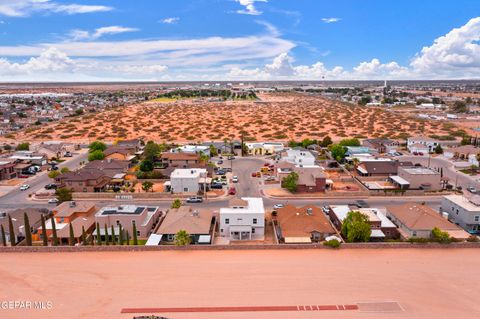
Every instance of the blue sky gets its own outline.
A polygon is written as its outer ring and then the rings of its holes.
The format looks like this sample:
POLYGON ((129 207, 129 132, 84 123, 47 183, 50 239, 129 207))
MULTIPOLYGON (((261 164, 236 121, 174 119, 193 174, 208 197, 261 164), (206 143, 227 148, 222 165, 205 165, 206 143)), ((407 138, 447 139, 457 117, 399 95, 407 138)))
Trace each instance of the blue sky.
POLYGON ((122 80, 286 80, 303 79, 307 80, 366 79, 421 79, 480 78, 480 2, 473 0, 440 1, 426 0, 370 0, 366 1, 350 0, 331 1, 323 0, 133 0, 0 0, 0 81, 99 81, 122 80))

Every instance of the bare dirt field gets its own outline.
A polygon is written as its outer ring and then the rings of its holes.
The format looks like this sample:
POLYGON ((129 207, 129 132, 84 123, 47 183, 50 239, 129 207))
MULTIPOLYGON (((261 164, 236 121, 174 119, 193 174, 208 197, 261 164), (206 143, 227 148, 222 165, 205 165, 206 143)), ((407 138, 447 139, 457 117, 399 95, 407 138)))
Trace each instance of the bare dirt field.
POLYGON ((280 306, 315 305, 357 305, 361 302, 398 302, 403 311, 388 313, 383 312, 343 311, 235 312, 197 313, 170 313, 162 314, 169 318, 363 318, 409 318, 449 318, 480 318, 479 285, 480 254, 474 249, 390 249, 324 250, 183 251, 143 252, 27 253, 8 253, 0 256, 0 301, 53 301, 52 310, 0 310, 0 318, 46 318, 50 319, 73 318, 133 318, 133 314, 121 314, 122 308, 183 307, 280 306))
POLYGON ((60 122, 31 129, 27 132, 18 133, 16 139, 31 140, 60 139, 81 142, 86 142, 98 139, 112 141, 118 138, 136 138, 141 137, 159 142, 212 141, 222 141, 226 138, 239 139, 242 132, 251 140, 263 141, 268 140, 284 141, 299 140, 306 138, 321 139, 327 134, 336 140, 346 137, 378 137, 403 138, 407 135, 424 134, 447 134, 440 121, 427 121, 396 112, 389 112, 377 107, 363 107, 326 99, 321 97, 279 93, 260 95, 262 102, 244 101, 212 102, 196 102, 192 100, 179 100, 175 102, 147 102, 85 116, 65 119, 60 122))

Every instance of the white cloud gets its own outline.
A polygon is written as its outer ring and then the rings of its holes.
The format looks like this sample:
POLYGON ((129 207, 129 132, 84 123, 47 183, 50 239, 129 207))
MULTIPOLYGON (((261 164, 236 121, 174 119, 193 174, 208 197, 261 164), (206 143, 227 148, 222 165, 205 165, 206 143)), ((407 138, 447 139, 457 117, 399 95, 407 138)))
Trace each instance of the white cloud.
POLYGON ((125 27, 119 26, 108 26, 106 27, 96 28, 95 32, 91 33, 87 31, 77 29, 70 32, 71 38, 75 41, 80 40, 91 39, 97 39, 105 35, 110 35, 131 32, 140 31, 136 28, 125 27))
POLYGON ((177 22, 181 19, 177 17, 169 17, 161 20, 160 21, 161 23, 168 24, 174 24, 179 23, 177 22))
POLYGON ((257 9, 255 5, 256 2, 268 2, 268 0, 236 0, 240 5, 244 7, 244 9, 239 10, 235 11, 240 14, 255 15, 260 15, 263 13, 257 9))
POLYGON ((0 15, 15 17, 24 17, 36 12, 64 13, 69 15, 86 13, 110 11, 114 8, 102 5, 92 5, 70 4, 62 4, 48 0, 0 0, 0 15))
POLYGON ((416 73, 420 74, 436 76, 446 76, 453 75, 457 77, 468 77, 473 76, 478 77, 480 73, 480 16, 472 19, 460 28, 455 28, 445 35, 435 39, 432 45, 423 48, 419 54, 417 54, 410 64, 416 73))
POLYGON ((331 23, 339 22, 341 19, 342 18, 331 17, 329 18, 323 18, 321 19, 323 22, 328 24, 331 23))
POLYGON ((43 73, 48 72, 54 73, 59 72, 66 71, 73 68, 75 64, 66 54, 54 48, 50 48, 41 53, 38 57, 33 57, 24 63, 12 63, 5 59, 0 59, 0 75, 8 75, 29 74, 41 72, 43 73))

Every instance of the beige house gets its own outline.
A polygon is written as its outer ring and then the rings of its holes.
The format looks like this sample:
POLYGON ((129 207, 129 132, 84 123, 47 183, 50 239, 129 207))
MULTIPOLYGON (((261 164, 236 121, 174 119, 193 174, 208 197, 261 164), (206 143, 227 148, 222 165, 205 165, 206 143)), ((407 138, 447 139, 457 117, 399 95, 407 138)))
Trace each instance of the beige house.
POLYGON ((429 168, 423 167, 398 167, 398 176, 409 183, 409 189, 419 189, 435 191, 442 189, 441 178, 441 174, 438 172, 429 168))

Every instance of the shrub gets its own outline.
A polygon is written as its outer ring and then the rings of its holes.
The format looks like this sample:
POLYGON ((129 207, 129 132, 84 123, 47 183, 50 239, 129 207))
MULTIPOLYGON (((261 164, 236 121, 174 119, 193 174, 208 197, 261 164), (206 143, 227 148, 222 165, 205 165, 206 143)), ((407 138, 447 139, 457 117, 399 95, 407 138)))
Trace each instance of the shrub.
POLYGON ((323 242, 323 245, 331 248, 335 248, 335 249, 340 247, 341 243, 341 242, 336 239, 333 239, 323 242))

